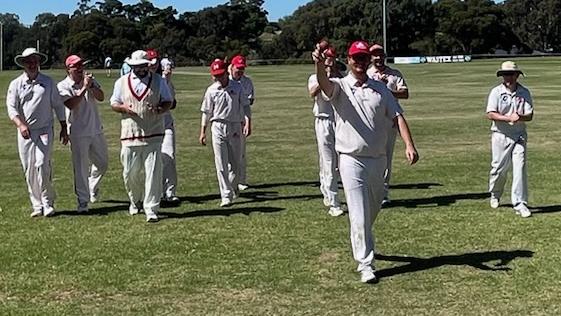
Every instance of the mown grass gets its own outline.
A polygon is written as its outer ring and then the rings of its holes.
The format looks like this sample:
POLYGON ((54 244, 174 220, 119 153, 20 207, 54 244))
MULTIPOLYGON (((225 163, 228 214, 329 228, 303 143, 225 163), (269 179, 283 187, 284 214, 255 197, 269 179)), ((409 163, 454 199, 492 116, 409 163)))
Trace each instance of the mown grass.
MULTIPOLYGON (((0 144, 0 226, 0 315, 76 315, 80 314, 183 315, 456 315, 559 314, 561 293, 560 250, 559 141, 561 137, 558 89, 561 64, 559 58, 518 59, 527 76, 521 80, 534 94, 536 119, 529 124, 530 205, 535 213, 530 219, 518 218, 508 206, 490 210, 486 196, 490 156, 488 122, 484 117, 485 99, 492 86, 499 82, 494 73, 502 60, 476 61, 464 64, 399 66, 408 81, 412 97, 403 103, 422 160, 412 168, 404 162, 402 142, 397 142, 392 195, 394 206, 382 211, 375 226, 380 283, 374 286, 360 284, 350 250, 347 217, 330 218, 323 207, 317 181, 317 157, 310 100, 306 90, 307 77, 314 69, 309 65, 249 67, 248 71, 256 84, 257 100, 254 108, 254 133, 248 144, 250 190, 245 192, 232 208, 220 209, 211 146, 203 147, 197 144, 200 117, 198 108, 209 78, 204 68, 178 69, 174 78, 180 102, 176 111, 180 207, 162 209, 165 218, 157 224, 146 224, 143 217, 129 217, 119 161, 119 115, 111 111, 107 101, 100 105, 110 151, 110 168, 102 185, 102 203, 92 205, 91 215, 76 216, 69 148, 55 145, 54 161, 58 216, 47 219, 31 219, 26 188, 17 153, 16 132, 6 115, 0 124, 5 136, 0 144)), ((4 105, 8 83, 18 72, 1 72, 0 77, 0 99, 4 105)), ((115 78, 106 78, 101 71, 95 73, 109 98, 115 78)), ((45 71, 59 81, 64 77, 63 71, 45 71)))

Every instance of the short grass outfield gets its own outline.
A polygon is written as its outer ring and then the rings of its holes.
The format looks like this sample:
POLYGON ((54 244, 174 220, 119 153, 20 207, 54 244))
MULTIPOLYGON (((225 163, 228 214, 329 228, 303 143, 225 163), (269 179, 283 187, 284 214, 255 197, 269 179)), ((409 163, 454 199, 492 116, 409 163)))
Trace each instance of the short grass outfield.
MULTIPOLYGON (((561 59, 537 58, 517 60, 527 76, 520 81, 532 91, 535 105, 534 121, 528 124, 528 160, 531 218, 524 219, 514 214, 506 194, 499 209, 490 209, 486 192, 490 160, 490 123, 484 116, 486 96, 499 79, 494 75, 502 60, 475 61, 463 64, 400 65, 410 87, 410 99, 402 102, 421 158, 416 166, 406 165, 403 143, 397 140, 391 196, 394 205, 382 211, 375 224, 378 285, 361 284, 351 255, 347 215, 332 219, 323 206, 318 184, 317 152, 313 127, 312 104, 305 87, 313 65, 257 66, 247 68, 256 85, 256 102, 253 108, 254 131, 248 142, 248 176, 251 187, 229 208, 221 208, 211 146, 202 147, 198 143, 201 98, 210 81, 206 67, 177 69, 174 79, 179 107, 174 111, 177 133, 177 157, 181 206, 161 209, 162 221, 149 225, 142 216, 129 217, 119 158, 119 115, 111 111, 108 102, 116 75, 108 79, 101 70, 93 71, 104 88, 107 100, 99 105, 109 146, 110 168, 102 183, 101 202, 92 206, 88 215, 77 215, 69 148, 56 143, 53 156, 57 217, 30 219, 30 205, 17 151, 16 132, 5 112, 0 127, 5 132, 0 147, 0 315, 453 315, 553 315, 561 313, 561 268, 560 121, 561 59)), ((0 102, 4 104, 8 82, 20 73, 13 70, 0 73, 0 102)), ((46 70, 57 82, 65 77, 63 70, 46 70)))

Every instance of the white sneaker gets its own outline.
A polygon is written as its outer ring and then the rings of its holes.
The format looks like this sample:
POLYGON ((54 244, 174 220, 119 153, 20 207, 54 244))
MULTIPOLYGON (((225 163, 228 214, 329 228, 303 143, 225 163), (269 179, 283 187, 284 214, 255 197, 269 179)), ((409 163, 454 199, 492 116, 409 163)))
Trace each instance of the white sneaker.
POLYGON ((328 214, 334 217, 340 216, 344 213, 342 209, 339 207, 330 207, 328 214))
POLYGON ((43 211, 43 216, 46 217, 50 217, 54 215, 55 213, 55 211, 53 207, 49 206, 47 207, 45 207, 43 211))
POLYGON ((361 271, 360 270, 361 276, 361 282, 363 283, 367 283, 371 284, 379 282, 378 281, 378 279, 376 277, 372 268, 368 268, 361 271))
POLYGON ((37 210, 33 210, 31 214, 30 215, 33 219, 33 217, 37 217, 42 216, 43 213, 41 209, 37 210))
POLYGON ((391 204, 391 200, 390 199, 386 197, 386 198, 383 199, 381 205, 381 207, 386 207, 390 205, 391 204))
POLYGON ((240 183, 239 185, 238 183, 238 188, 240 191, 244 191, 248 189, 249 187, 249 185, 248 184, 244 184, 240 183))
POLYGON ((129 214, 133 216, 134 215, 138 214, 139 213, 139 209, 136 205, 135 203, 131 203, 129 207, 129 214))
POLYGON ((524 203, 521 203, 514 207, 514 209, 518 215, 519 214, 521 217, 526 218, 531 216, 531 212, 524 203))
POLYGON ((325 197, 324 196, 323 201, 324 206, 328 207, 330 206, 330 202, 328 198, 329 197, 325 197))
POLYGON ((500 202, 498 198, 492 196, 490 199, 490 207, 494 209, 498 208, 500 204, 500 202))
POLYGON ((152 211, 145 211, 146 215, 146 221, 149 222, 158 222, 159 220, 159 219, 156 213, 152 211))
POLYGON ((232 201, 231 200, 226 198, 227 199, 222 199, 221 204, 220 202, 220 207, 228 207, 232 205, 232 201))

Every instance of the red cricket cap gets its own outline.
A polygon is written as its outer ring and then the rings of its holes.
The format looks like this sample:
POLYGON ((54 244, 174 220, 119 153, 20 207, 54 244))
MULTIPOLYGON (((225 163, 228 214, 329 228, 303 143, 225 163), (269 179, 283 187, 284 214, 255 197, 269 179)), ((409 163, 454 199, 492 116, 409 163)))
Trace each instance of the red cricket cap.
POLYGON ((147 49, 146 52, 146 58, 150 60, 154 59, 159 57, 159 55, 157 51, 153 49, 147 49))
POLYGON ((227 64, 221 59, 216 59, 211 63, 210 68, 210 74, 214 76, 221 75, 226 72, 227 68, 227 64))
POLYGON ((239 69, 245 69, 247 66, 245 57, 241 55, 237 55, 232 58, 231 64, 235 67, 239 69))
POLYGON ((369 46, 367 42, 363 41, 356 41, 351 44, 351 45, 348 50, 348 56, 352 56, 360 54, 365 54, 370 55, 369 46))
POLYGON ((67 57, 65 61, 65 65, 68 69, 69 68, 73 67, 78 64, 83 63, 83 59, 77 55, 71 55, 67 57))

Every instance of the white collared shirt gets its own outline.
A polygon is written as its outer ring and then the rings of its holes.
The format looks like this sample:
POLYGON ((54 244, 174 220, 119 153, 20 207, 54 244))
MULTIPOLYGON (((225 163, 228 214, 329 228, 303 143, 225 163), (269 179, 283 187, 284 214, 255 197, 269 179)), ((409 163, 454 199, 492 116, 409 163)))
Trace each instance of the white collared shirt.
POLYGON ((250 105, 253 105, 255 98, 254 86, 251 79, 244 74, 244 75, 241 76, 239 80, 235 80, 232 76, 232 75, 229 76, 230 80, 236 81, 240 83, 242 87, 243 94, 249 101, 250 105))
POLYGON ((384 71, 380 71, 374 66, 368 69, 367 72, 368 77, 372 79, 381 81, 382 76, 385 75, 387 76, 387 80, 386 87, 392 91, 397 91, 405 89, 408 89, 404 78, 402 74, 399 70, 392 68, 386 65, 384 71))
POLYGON ((251 113, 249 101, 246 97, 244 97, 241 84, 233 80, 229 80, 228 84, 225 88, 221 86, 220 82, 215 82, 206 89, 201 106, 201 111, 208 121, 214 121, 218 120, 232 122, 244 122, 244 116, 251 117, 251 113))
POLYGON ((386 155, 387 132, 393 127, 393 119, 402 113, 402 109, 386 86, 381 82, 369 79, 361 85, 357 86, 358 81, 351 73, 343 78, 331 78, 330 80, 334 85, 333 95, 330 100, 335 112, 336 128, 336 148, 337 152, 351 155, 369 157, 380 157, 386 155))
MULTIPOLYGON (((526 115, 533 114, 533 103, 531 95, 527 88, 518 83, 516 91, 512 92, 503 84, 501 83, 490 91, 487 102, 486 113, 492 112, 496 112, 502 115, 509 115, 517 111, 522 115, 526 115)), ((507 122, 501 121, 493 121, 491 127, 491 131, 499 132, 516 139, 526 133, 526 124, 524 121, 520 121, 511 125, 507 122)))
MULTIPOLYGON (((321 94, 319 94, 314 97, 314 105, 312 110, 315 117, 323 118, 327 118, 334 119, 334 114, 333 109, 331 103, 323 98, 321 94)), ((308 90, 318 85, 317 74, 312 74, 308 80, 308 90)))
POLYGON ((17 116, 26 123, 29 129, 38 129, 53 126, 53 110, 59 121, 65 121, 65 108, 54 82, 51 78, 41 73, 40 72, 35 80, 30 80, 25 72, 10 82, 7 94, 6 101, 9 118, 12 120, 17 116))
MULTIPOLYGON (((101 134, 103 129, 98 111, 97 102, 93 94, 88 90, 87 90, 77 106, 72 109, 66 108, 66 113, 69 135, 74 137, 83 136, 92 136, 101 134)), ((79 84, 76 83, 68 76, 56 85, 63 102, 65 102, 71 98, 76 96, 78 91, 83 87, 83 82, 79 84)), ((94 78, 93 83, 96 87, 100 87, 99 83, 94 78)))
MULTIPOLYGON (((147 89, 150 81, 150 76, 160 76, 159 74, 151 73, 144 78, 140 78, 132 71, 124 76, 130 76, 124 82, 130 82, 132 88, 135 94, 140 95, 147 89)), ((123 103, 121 93, 122 89, 121 84, 122 80, 119 79, 115 81, 113 93, 110 99, 110 103, 111 105, 123 103)), ((165 79, 160 80, 160 102, 172 102, 173 100, 169 87, 165 79)))

